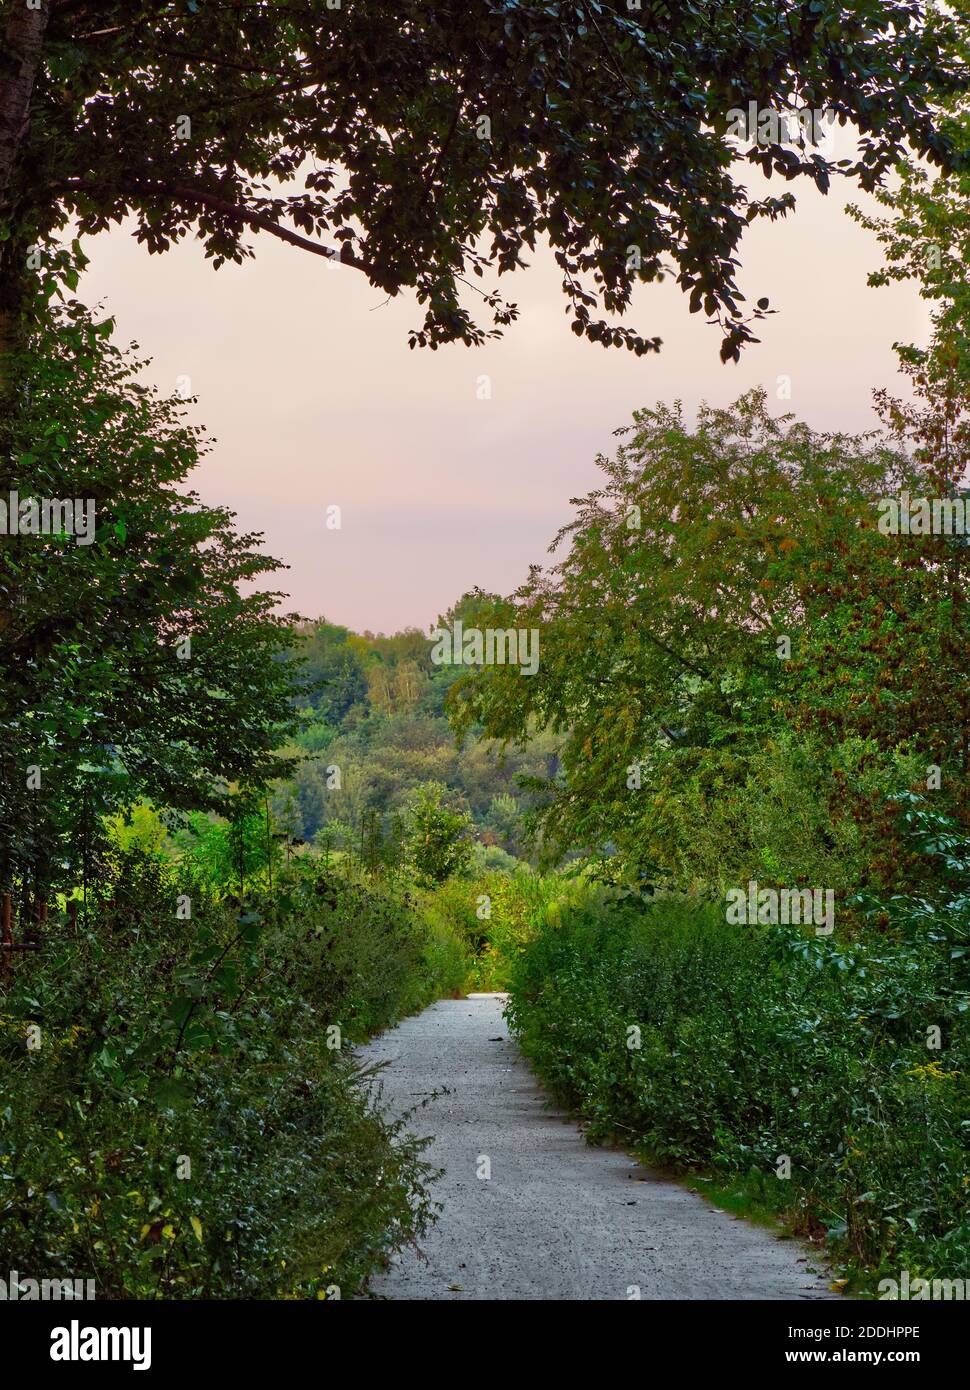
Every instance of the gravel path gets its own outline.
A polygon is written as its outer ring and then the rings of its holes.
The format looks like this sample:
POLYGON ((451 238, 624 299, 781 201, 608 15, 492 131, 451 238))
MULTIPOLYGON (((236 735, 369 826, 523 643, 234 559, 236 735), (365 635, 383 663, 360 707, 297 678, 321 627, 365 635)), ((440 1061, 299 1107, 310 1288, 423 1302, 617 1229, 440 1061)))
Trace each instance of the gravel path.
POLYGON ((705 1299, 790 1300, 832 1297, 823 1278, 810 1272, 813 1259, 801 1246, 718 1210, 677 1183, 639 1165, 621 1151, 587 1146, 575 1122, 552 1109, 508 1033, 498 995, 439 1002, 360 1049, 362 1060, 388 1062, 381 1074, 384 1100, 391 1112, 401 1115, 434 1091, 448 1090, 412 1117, 410 1129, 435 1138, 425 1157, 445 1173, 433 1192, 444 1210, 420 1252, 406 1251, 372 1287, 377 1295, 396 1300, 634 1299, 705 1299))

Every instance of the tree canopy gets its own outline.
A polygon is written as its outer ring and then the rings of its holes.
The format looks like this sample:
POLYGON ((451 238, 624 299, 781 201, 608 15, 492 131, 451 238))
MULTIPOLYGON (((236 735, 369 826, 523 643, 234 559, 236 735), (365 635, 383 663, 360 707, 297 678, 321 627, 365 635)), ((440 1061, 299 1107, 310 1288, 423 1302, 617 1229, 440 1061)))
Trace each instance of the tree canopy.
POLYGON ((517 311, 485 276, 517 270, 543 238, 553 245, 573 332, 604 345, 623 344, 638 354, 658 349, 659 338, 621 322, 635 285, 672 273, 691 303, 722 326, 722 356, 736 358, 766 306, 746 306, 736 281, 740 238, 752 219, 784 215, 794 203, 790 192, 755 199, 737 175, 747 167, 828 188, 833 170, 871 189, 909 146, 931 162, 962 168, 967 155, 935 121, 939 105, 967 82, 950 11, 883 0, 753 0, 748 5, 642 3, 409 0, 390 8, 377 0, 36 0, 0 3, 0 213, 7 228, 0 292, 10 305, 27 241, 42 241, 74 215, 85 234, 132 217, 137 238, 156 254, 195 232, 215 266, 251 254, 252 233, 261 231, 356 268, 389 296, 411 289, 426 309, 411 344, 478 343, 513 320, 517 311), (859 131, 858 158, 834 162, 802 140, 740 142, 729 131, 729 113, 752 102, 769 109, 822 108, 859 131), (484 319, 461 298, 466 283, 478 290, 484 319))
MULTIPOLYGON (((548 569, 534 565, 526 582, 510 599, 482 602, 479 625, 540 630, 539 670, 530 677, 507 665, 485 665, 460 676, 448 695, 455 725, 515 744, 527 742, 534 727, 551 729, 560 743, 563 773, 548 781, 541 817, 547 840, 560 848, 613 846, 630 860, 675 871, 702 860, 697 841, 726 808, 788 805, 782 843, 790 863, 805 818, 813 821, 812 835, 836 849, 830 830, 851 815, 881 845, 865 861, 891 883, 910 866, 895 858, 896 819, 881 814, 880 799, 936 771, 937 799, 965 820, 970 814, 970 712, 967 705, 967 538, 962 532, 889 535, 879 525, 888 498, 959 498, 968 472, 966 408, 945 397, 919 408, 880 397, 887 430, 856 438, 815 433, 792 417, 772 418, 763 391, 754 391, 728 409, 701 408, 695 430, 688 427, 679 405, 638 411, 613 459, 600 459, 606 482, 577 503, 576 519, 556 540, 569 540, 563 557, 548 569)), ((733 838, 722 825, 718 861, 705 865, 712 880, 725 870, 723 844, 733 838)), ((841 883, 847 856, 843 846, 824 881, 841 883)))

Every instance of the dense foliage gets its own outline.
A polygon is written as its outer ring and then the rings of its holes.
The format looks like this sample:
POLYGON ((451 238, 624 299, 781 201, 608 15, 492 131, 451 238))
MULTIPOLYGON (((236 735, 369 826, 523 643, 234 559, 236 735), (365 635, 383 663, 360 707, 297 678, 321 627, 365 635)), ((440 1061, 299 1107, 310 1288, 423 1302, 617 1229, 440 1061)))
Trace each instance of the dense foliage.
POLYGON ((445 697, 462 668, 432 663, 433 639, 414 629, 389 636, 356 633, 322 620, 300 624, 293 656, 299 660, 309 689, 301 701, 302 724, 294 739, 291 752, 307 755, 273 797, 274 816, 294 837, 333 848, 358 850, 367 839, 400 840, 399 822, 409 801, 433 784, 445 789, 440 798, 449 811, 470 815, 481 854, 498 865, 529 853, 523 818, 537 800, 520 782, 541 777, 549 768, 553 740, 539 735, 505 757, 483 741, 458 749, 444 711, 445 697))
POLYGON ((970 1103, 970 912, 968 843, 961 842, 963 888, 935 902, 894 901, 891 928, 852 939, 812 938, 796 927, 742 928, 725 924, 723 907, 672 897, 571 911, 527 937, 512 959, 510 1017, 539 1075, 588 1120, 590 1139, 613 1137, 676 1169, 705 1171, 760 1207, 780 1216, 797 1232, 823 1238, 855 1288, 872 1293, 880 1276, 961 1276, 970 1257, 970 1187, 966 1117, 970 1103))
POLYGON ((751 167, 827 189, 834 174, 870 187, 899 159, 905 142, 933 163, 958 166, 964 157, 935 119, 940 102, 966 82, 950 10, 914 3, 755 0, 744 7, 514 0, 473 5, 410 0, 390 8, 376 1, 270 0, 249 4, 140 0, 40 0, 36 9, 7 0, 0 4, 0 212, 8 231, 0 246, 0 321, 30 241, 42 241, 73 212, 85 234, 132 216, 137 236, 153 254, 196 232, 216 265, 250 254, 246 237, 259 230, 359 269, 386 294, 412 289, 426 311, 412 344, 479 343, 517 315, 491 287, 479 291, 488 327, 461 300, 462 285, 523 266, 541 238, 553 245, 573 330, 595 342, 656 351, 660 340, 614 321, 628 309, 633 286, 668 275, 723 330, 722 356, 735 356, 753 333, 736 277, 739 244, 750 221, 783 216, 794 204, 791 192, 755 199, 736 175, 751 167), (729 112, 750 102, 780 112, 795 106, 827 111, 860 134, 855 158, 841 162, 798 138, 740 141, 730 134, 729 112))
POLYGON ((71 298, 37 316, 18 361, 21 391, 0 424, 0 498, 79 500, 91 523, 90 536, 67 533, 3 535, 0 555, 0 889, 28 892, 42 900, 53 890, 94 877, 104 815, 146 797, 175 810, 223 806, 229 781, 257 787, 290 765, 276 751, 294 724, 292 701, 299 674, 280 658, 292 640, 291 629, 277 611, 280 595, 257 587, 282 566, 259 550, 260 537, 236 531, 230 512, 205 505, 185 485, 205 446, 200 431, 184 422, 185 406, 140 384, 141 359, 113 343, 111 320, 98 320, 71 298))
POLYGON ((256 887, 244 902, 218 894, 192 868, 134 847, 116 855, 112 872, 76 925, 52 929, 43 952, 23 959, 0 1000, 0 1258, 7 1269, 95 1279, 97 1297, 351 1297, 392 1248, 420 1234, 432 1213, 421 1146, 369 1103, 348 1045, 461 984, 467 967, 463 945, 447 926, 424 926, 405 897, 342 877, 317 863, 291 864, 272 892, 256 887))

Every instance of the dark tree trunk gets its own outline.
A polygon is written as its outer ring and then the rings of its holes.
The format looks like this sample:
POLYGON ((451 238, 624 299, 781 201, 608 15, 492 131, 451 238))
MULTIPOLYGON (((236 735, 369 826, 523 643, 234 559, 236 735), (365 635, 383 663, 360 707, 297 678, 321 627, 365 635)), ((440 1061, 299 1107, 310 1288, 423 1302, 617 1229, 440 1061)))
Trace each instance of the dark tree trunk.
POLYGON ((9 8, 4 35, 4 56, 11 69, 0 80, 0 209, 4 208, 20 148, 29 126, 30 101, 42 53, 44 38, 49 18, 50 0, 38 0, 39 8, 28 8, 27 0, 16 0, 9 8))
MULTIPOLYGON (((31 97, 42 58, 44 40, 50 13, 50 0, 36 0, 37 8, 30 7, 27 0, 15 0, 8 6, 3 34, 3 70, 0 76, 0 220, 6 220, 10 213, 11 192, 23 145, 29 129, 31 97)), ((23 293, 27 247, 16 227, 11 227, 0 251, 0 398, 10 385, 3 367, 4 359, 15 348, 23 293)))

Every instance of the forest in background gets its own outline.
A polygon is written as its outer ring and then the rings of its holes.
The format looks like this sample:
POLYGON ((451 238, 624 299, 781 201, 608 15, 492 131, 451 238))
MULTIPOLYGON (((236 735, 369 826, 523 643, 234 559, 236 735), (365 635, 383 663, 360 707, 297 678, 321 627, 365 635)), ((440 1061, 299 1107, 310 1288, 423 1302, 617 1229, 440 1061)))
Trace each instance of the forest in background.
MULTIPOLYGON (((445 709, 446 698, 463 668, 432 662, 433 639, 414 628, 391 636, 355 633, 322 619, 297 625, 298 644, 294 648, 308 687, 300 728, 284 752, 301 758, 291 780, 275 793, 272 805, 277 822, 296 839, 340 849, 352 846, 362 833, 391 835, 392 822, 418 787, 433 783, 453 809, 470 815, 481 867, 511 867, 517 858, 534 858, 540 846, 527 843, 526 817, 543 797, 534 784, 555 778, 558 766, 553 737, 535 732, 525 747, 502 750, 496 745, 471 739, 459 748, 445 709)), ((469 612, 468 602, 460 602, 438 622, 447 627, 469 612)))

